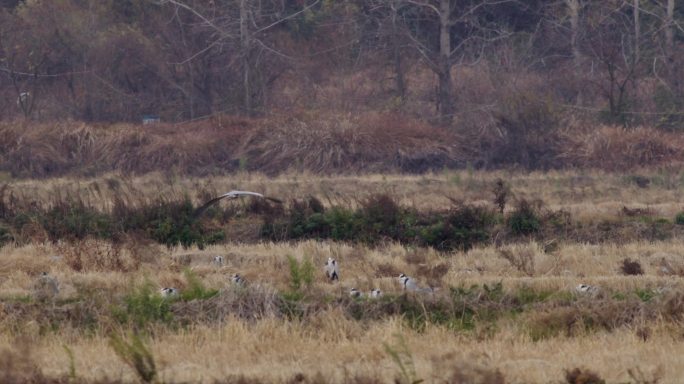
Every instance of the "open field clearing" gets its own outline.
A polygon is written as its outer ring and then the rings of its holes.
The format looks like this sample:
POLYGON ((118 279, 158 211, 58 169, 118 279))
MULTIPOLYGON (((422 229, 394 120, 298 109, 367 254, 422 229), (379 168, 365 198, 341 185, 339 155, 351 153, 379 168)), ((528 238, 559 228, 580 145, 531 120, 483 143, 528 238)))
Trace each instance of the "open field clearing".
POLYGON ((72 382, 339 383, 412 382, 421 379, 429 383, 591 383, 595 382, 676 383, 684 374, 684 280, 684 250, 680 217, 683 207, 679 172, 672 170, 625 175, 602 173, 558 173, 450 172, 421 176, 368 176, 328 178, 308 175, 292 175, 273 178, 250 174, 211 179, 179 179, 156 176, 12 182, 3 189, 0 211, 3 244, 0 253, 0 382, 72 382), (208 198, 231 189, 255 190, 286 201, 282 206, 246 200, 221 202, 200 218, 187 214, 208 198), (330 257, 339 262, 339 281, 328 281, 323 266, 330 257), (425 292, 407 292, 398 278, 404 272, 425 292), (179 293, 165 298, 158 291, 164 287, 177 288, 179 293), (351 287, 363 292, 362 298, 350 298, 351 287), (372 288, 381 289, 382 297, 368 297, 372 288), (230 277, 237 273, 247 282, 236 284, 230 277))

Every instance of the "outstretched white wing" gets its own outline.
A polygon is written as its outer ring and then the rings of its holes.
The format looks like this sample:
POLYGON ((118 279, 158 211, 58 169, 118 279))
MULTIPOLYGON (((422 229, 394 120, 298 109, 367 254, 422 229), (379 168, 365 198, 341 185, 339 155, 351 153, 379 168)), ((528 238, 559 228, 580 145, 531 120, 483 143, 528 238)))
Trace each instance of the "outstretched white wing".
POLYGON ((232 190, 232 191, 226 193, 210 200, 200 207, 195 211, 195 217, 199 216, 208 208, 219 201, 226 198, 233 199, 237 198, 241 196, 252 196, 265 199, 281 204, 283 201, 270 197, 264 196, 263 194, 255 192, 247 191, 232 190))
POLYGON ((247 191, 243 191, 233 190, 223 195, 219 196, 219 198, 223 198, 227 197, 232 198, 236 198, 240 196, 254 196, 262 198, 264 198, 264 195, 260 193, 253 192, 247 191))

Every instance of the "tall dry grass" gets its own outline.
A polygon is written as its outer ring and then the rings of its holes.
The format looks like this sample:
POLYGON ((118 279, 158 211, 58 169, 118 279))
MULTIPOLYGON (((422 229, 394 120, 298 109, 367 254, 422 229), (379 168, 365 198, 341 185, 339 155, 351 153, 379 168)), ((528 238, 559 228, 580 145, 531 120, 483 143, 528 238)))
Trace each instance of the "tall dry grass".
POLYGON ((554 169, 573 168, 599 169, 611 171, 680 164, 683 158, 679 136, 647 127, 626 129, 609 126, 579 128, 575 122, 564 120, 562 113, 553 112, 545 103, 521 97, 508 100, 486 128, 465 127, 460 130, 449 131, 414 118, 392 113, 367 112, 358 114, 310 110, 255 119, 219 115, 204 121, 180 124, 135 125, 121 124, 102 126, 70 121, 51 123, 7 122, 0 124, 0 170, 19 178, 38 178, 64 176, 95 176, 114 171, 136 174, 155 172, 198 176, 231 174, 243 170, 262 172, 273 175, 291 171, 331 174, 386 172, 420 173, 448 168, 465 168, 468 164, 488 168, 554 169))
MULTIPOLYGON (((524 237, 511 241, 475 245, 472 249, 444 252, 387 241, 372 244, 310 240, 294 242, 230 242, 197 248, 168 247, 133 236, 111 241, 89 237, 70 241, 11 243, 0 249, 0 346, 0 364, 25 356, 6 370, 15 381, 54 382, 132 382, 136 377, 130 367, 116 357, 109 340, 112 334, 126 338, 137 329, 153 353, 161 381, 174 383, 201 380, 208 382, 391 382, 406 379, 391 352, 401 350, 400 334, 416 369, 415 377, 431 382, 562 382, 567 372, 578 368, 592 371, 609 382, 632 382, 636 376, 660 382, 676 382, 682 376, 680 323, 684 317, 681 274, 684 258, 679 235, 663 240, 631 240, 622 232, 597 232, 598 238, 613 234, 618 241, 576 242, 559 238, 550 242, 524 237), (294 290, 287 256, 315 266, 312 284, 294 290), (435 294, 425 297, 404 295, 397 279, 399 272, 414 277, 420 285, 437 287, 435 294), (59 281, 60 292, 54 297, 37 297, 33 284, 43 270, 59 281), (327 282, 321 267, 330 256, 341 262, 340 283, 327 282), (365 292, 378 287, 386 294, 384 300, 354 300, 347 294, 352 286, 365 292), (155 293, 160 287, 178 287, 182 295, 166 303, 155 293), (596 295, 581 295, 574 290, 580 282, 600 288, 596 295), (229 283, 232 273, 240 273, 249 282, 245 290, 229 283), (639 265, 642 275, 624 274, 624 259, 639 265), (221 267, 212 263, 214 255, 222 255, 226 262, 221 267), (71 360, 63 345, 72 350, 75 378, 71 378, 71 360)), ((666 169, 629 175, 594 172, 513 173, 449 172, 419 176, 383 175, 330 178, 293 173, 275 178, 243 173, 234 178, 196 179, 109 176, 104 179, 25 181, 7 186, 7 191, 48 206, 57 193, 89 199, 97 209, 111 210, 118 196, 133 206, 143 205, 161 195, 170 200, 189 194, 192 201, 203 201, 203 195, 234 188, 259 190, 286 199, 311 194, 327 205, 362 206, 367 197, 381 191, 410 206, 436 211, 458 197, 481 205, 495 205, 497 179, 504 178, 512 194, 504 213, 515 211, 515 199, 547 199, 546 205, 567 211, 595 230, 618 226, 621 220, 635 220, 646 229, 648 224, 623 213, 625 208, 672 215, 681 209, 678 171, 666 169)), ((251 203, 234 202, 223 205, 236 218, 250 218, 251 203)))

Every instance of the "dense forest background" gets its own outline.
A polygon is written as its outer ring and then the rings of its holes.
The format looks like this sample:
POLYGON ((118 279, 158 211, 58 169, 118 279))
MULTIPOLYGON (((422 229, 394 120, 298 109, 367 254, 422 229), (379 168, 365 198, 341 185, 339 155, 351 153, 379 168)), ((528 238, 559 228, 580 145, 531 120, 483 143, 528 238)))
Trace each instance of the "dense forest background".
POLYGON ((95 171, 115 169, 145 171, 174 166, 184 170, 211 172, 209 167, 257 169, 275 173, 293 167, 316 171, 361 169, 420 171, 448 166, 496 167, 513 164, 527 169, 596 166, 612 169, 673 162, 683 158, 679 134, 684 126, 684 2, 672 0, 165 0, 1 0, 0 5, 0 111, 3 121, 2 168, 16 175, 45 175, 66 172, 77 164, 88 163, 95 171), (158 115, 163 123, 156 127, 140 125, 142 117, 158 115), (180 142, 189 146, 186 153, 171 155, 167 151, 180 142), (47 143, 27 145, 31 137, 47 139, 47 143), (51 157, 61 159, 52 166, 40 163, 41 155, 47 163, 51 157), (123 156, 133 147, 141 157, 123 156))

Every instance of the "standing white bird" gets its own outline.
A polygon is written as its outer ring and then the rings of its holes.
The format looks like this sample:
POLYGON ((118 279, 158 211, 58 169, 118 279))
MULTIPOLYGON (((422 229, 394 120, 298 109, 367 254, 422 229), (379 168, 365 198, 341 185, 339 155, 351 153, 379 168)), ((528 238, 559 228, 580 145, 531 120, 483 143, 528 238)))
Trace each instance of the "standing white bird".
POLYGON ((399 279, 402 284, 404 290, 415 292, 432 293, 434 292, 434 289, 430 287, 425 287, 425 288, 418 286, 414 279, 411 278, 402 273, 399 277, 399 279))
POLYGON ((165 287, 160 289, 160 293, 162 297, 167 298, 174 297, 178 296, 179 292, 177 288, 169 287, 165 287))
POLYGON ((265 199, 279 204, 283 204, 281 200, 275 198, 264 196, 263 194, 254 192, 234 190, 214 198, 208 201, 200 207, 195 211, 194 216, 197 217, 203 213, 207 208, 225 198, 230 199, 235 199, 241 196, 251 196, 265 199))
POLYGON ((246 281, 242 276, 237 273, 236 273, 232 275, 231 279, 232 283, 238 286, 244 287, 246 285, 246 281))
POLYGON ((402 273, 399 275, 399 279, 401 283, 404 290, 415 291, 419 288, 418 287, 414 280, 402 273))
POLYGON ((361 298, 363 297, 363 293, 355 288, 351 288, 350 292, 349 293, 351 297, 356 298, 361 298))
POLYGON ((324 268, 325 272, 327 278, 332 281, 335 280, 339 280, 339 265, 336 260, 330 257, 329 257, 326 263, 324 268))
POLYGON ((51 276, 46 272, 42 272, 41 274, 35 282, 33 287, 36 298, 41 299, 46 299, 55 297, 59 292, 59 284, 56 278, 51 276))
POLYGON ((217 255, 213 257, 213 264, 214 264, 220 267, 221 266, 223 266, 224 262, 224 257, 220 255, 217 255))
POLYGON ((373 298, 378 298, 382 296, 382 294, 381 290, 377 288, 373 288, 370 292, 370 297, 373 298))

